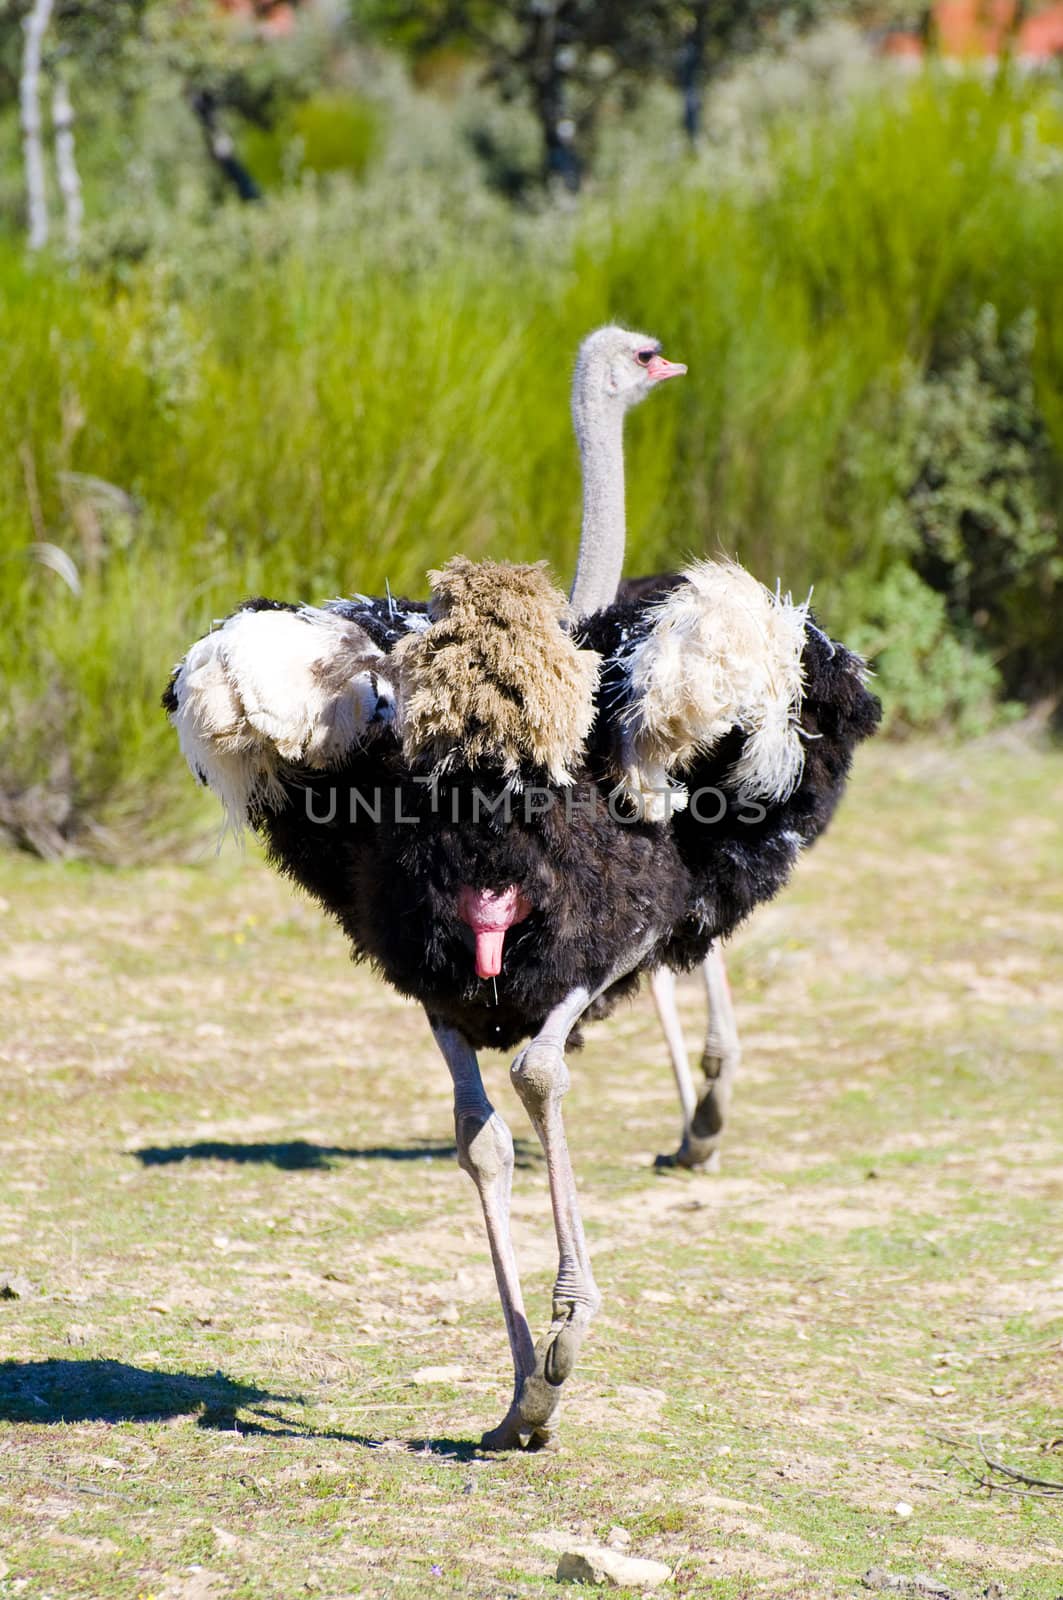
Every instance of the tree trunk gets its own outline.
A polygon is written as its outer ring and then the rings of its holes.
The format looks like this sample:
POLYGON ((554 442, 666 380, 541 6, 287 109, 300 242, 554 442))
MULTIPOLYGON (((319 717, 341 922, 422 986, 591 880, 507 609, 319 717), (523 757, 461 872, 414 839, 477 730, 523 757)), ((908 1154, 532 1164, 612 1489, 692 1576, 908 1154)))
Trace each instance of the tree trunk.
POLYGON ((564 73, 552 60, 537 98, 537 109, 544 139, 546 177, 549 185, 561 184, 568 193, 577 193, 581 187, 583 173, 582 164, 575 142, 577 128, 574 119, 566 113, 564 73))
POLYGON ((237 157, 232 139, 219 123, 217 102, 212 94, 206 91, 197 91, 192 95, 191 104, 203 130, 209 154, 224 177, 233 185, 242 201, 251 202, 262 200, 261 190, 250 173, 237 157))
POLYGON ((75 117, 66 82, 60 74, 55 83, 52 110, 58 180, 64 204, 66 243, 71 253, 75 253, 80 245, 83 214, 82 188, 76 161, 74 127, 75 117))
POLYGON ((708 33, 708 8, 704 1, 694 9, 694 18, 680 49, 677 75, 683 101, 683 126, 690 144, 695 146, 702 129, 704 97, 705 59, 708 33))
POLYGON ((526 53, 531 62, 533 90, 533 108, 541 129, 544 151, 544 178, 548 187, 562 186, 570 193, 579 192, 583 175, 582 164, 576 145, 576 122, 568 112, 566 78, 563 49, 557 38, 557 17, 554 8, 545 5, 533 7, 531 14, 532 38, 526 53))
POLYGON ((49 227, 40 102, 40 72, 44 37, 51 19, 53 0, 34 0, 33 6, 23 21, 25 39, 20 86, 20 106, 26 178, 29 246, 33 251, 41 248, 47 243, 49 227))

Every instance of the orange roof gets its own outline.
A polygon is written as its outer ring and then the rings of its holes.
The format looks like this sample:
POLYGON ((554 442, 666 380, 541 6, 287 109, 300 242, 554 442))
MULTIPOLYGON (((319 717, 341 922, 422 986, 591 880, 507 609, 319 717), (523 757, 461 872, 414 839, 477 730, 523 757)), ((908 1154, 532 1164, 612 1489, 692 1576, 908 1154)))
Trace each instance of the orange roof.
POLYGON ((1029 18, 1023 23, 1019 33, 1019 51, 1021 55, 1042 59, 1063 54, 1063 4, 1057 4, 1029 18))
POLYGON ((274 35, 288 34, 294 26, 294 12, 296 0, 289 4, 284 0, 217 0, 222 9, 232 14, 258 22, 264 32, 274 35))
POLYGON ((942 52, 954 56, 981 56, 1000 53, 1015 20, 1015 0, 938 0, 933 9, 933 23, 942 52))
MULTIPOLYGON (((934 35, 939 52, 949 57, 976 58, 996 57, 1010 48, 1023 60, 1048 60, 1063 53, 1063 0, 1042 9, 1022 20, 1016 31, 1017 0, 937 0, 932 9, 934 35)), ((882 48, 886 55, 908 58, 921 57, 925 42, 915 33, 897 32, 885 36, 882 48)))

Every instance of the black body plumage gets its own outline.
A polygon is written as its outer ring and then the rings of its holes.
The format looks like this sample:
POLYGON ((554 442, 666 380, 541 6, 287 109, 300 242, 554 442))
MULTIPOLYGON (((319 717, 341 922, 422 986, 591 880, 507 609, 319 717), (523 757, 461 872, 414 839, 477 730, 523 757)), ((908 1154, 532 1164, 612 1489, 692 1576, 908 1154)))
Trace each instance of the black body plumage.
MULTIPOLYGON (((456 770, 434 783, 409 768, 392 728, 381 724, 337 767, 327 771, 284 770, 282 803, 258 807, 249 818, 264 840, 272 863, 306 889, 341 925, 357 958, 369 960, 398 991, 422 1003, 433 1017, 459 1029, 473 1045, 508 1049, 536 1033, 547 1013, 578 985, 594 994, 616 969, 618 951, 645 950, 636 970, 606 992, 588 1015, 602 1015, 655 964, 689 967, 703 959, 712 941, 727 937, 758 903, 772 898, 788 879, 799 852, 826 828, 844 785, 855 747, 878 723, 879 703, 864 685, 862 663, 807 622, 803 661, 805 685, 801 714, 806 746, 802 777, 790 797, 755 807, 737 797, 729 774, 745 738, 737 729, 683 774, 692 804, 665 824, 636 820, 613 798, 624 648, 652 624, 649 597, 622 601, 582 622, 576 642, 603 655, 596 719, 573 787, 551 787, 532 771, 508 786, 491 770, 456 770), (498 891, 516 884, 532 907, 531 914, 507 935, 502 973, 492 982, 475 976, 470 931, 457 914, 460 887, 498 891)), ((385 654, 414 627, 423 626, 423 605, 389 599, 333 602, 330 608, 358 625, 385 654)))

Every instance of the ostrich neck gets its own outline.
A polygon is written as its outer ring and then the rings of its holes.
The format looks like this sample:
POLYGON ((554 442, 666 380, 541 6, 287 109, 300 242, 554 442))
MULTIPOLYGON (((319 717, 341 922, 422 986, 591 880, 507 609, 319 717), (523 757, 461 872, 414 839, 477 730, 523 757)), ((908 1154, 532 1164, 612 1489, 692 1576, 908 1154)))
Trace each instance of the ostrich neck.
POLYGON ((573 418, 582 461, 582 526, 576 574, 569 599, 576 614, 583 617, 614 602, 623 567, 625 550, 625 496, 623 443, 623 413, 618 405, 603 413, 583 407, 577 398, 573 406, 573 418))

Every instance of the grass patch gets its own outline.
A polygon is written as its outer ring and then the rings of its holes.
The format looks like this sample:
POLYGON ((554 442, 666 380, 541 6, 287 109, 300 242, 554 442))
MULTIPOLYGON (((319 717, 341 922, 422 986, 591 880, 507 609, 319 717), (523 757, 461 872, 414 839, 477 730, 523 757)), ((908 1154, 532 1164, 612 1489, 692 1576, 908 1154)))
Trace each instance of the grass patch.
MULTIPOLYGON (((1058 1444, 1060 1113, 1057 1085, 1063 915, 1058 828, 1063 761, 1005 734, 956 754, 925 746, 867 751, 848 802, 788 893, 741 934, 730 957, 745 1056, 721 1175, 654 1174, 651 1155, 674 1137, 674 1090, 646 999, 592 1031, 574 1067, 567 1121, 604 1302, 567 1399, 561 1455, 479 1460, 472 1443, 508 1402, 507 1353, 474 1194, 454 1161, 446 1076, 418 1015, 350 964, 339 936, 256 860, 228 852, 192 867, 116 871, 0 857, 0 990, 7 1020, 0 1050, 0 1270, 28 1279, 32 1293, 0 1302, 0 1591, 34 1600, 275 1600, 275 1596, 552 1596, 559 1549, 627 1528, 635 1551, 673 1564, 677 1596, 849 1600, 868 1567, 936 1577, 960 1600, 977 1600, 991 1581, 1021 1600, 1057 1600, 1063 1581, 1056 1503, 987 1494, 974 1480, 980 1434, 997 1457, 1038 1477, 1063 1477, 1058 1444), (462 1372, 438 1385, 411 1380, 434 1364, 462 1372)), ((546 1180, 508 1086, 508 1061, 487 1055, 486 1078, 521 1140, 513 1221, 533 1322, 544 1324, 553 1266, 546 1180)), ((691 1041, 700 1029, 700 994, 692 983, 681 995, 691 1041)))

